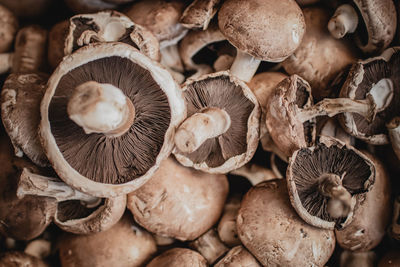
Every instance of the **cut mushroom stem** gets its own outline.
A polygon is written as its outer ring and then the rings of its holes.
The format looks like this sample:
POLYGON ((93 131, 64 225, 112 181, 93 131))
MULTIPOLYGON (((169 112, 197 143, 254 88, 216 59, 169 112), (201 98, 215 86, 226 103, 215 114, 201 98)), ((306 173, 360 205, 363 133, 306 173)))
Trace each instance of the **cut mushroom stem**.
POLYGON ((242 80, 242 81, 249 82, 256 72, 261 62, 261 60, 255 58, 250 55, 239 50, 237 50, 237 54, 235 59, 232 65, 230 70, 232 74, 242 80))
POLYGON ((195 114, 191 116, 183 122, 177 131, 175 137, 175 143, 178 149, 184 153, 191 153, 195 151, 208 139, 217 137, 226 132, 229 128, 231 124, 231 120, 229 114, 225 110, 218 108, 206 108, 200 112, 195 114))
POLYGON ((342 178, 335 174, 328 174, 321 175, 318 189, 321 194, 329 198, 327 205, 327 210, 330 216, 335 219, 345 217, 350 213, 351 205, 351 200, 352 196, 351 195, 342 184, 342 178))
POLYGON ((400 159, 400 117, 394 117, 387 125, 387 127, 389 135, 391 142, 392 147, 398 159, 400 159))
POLYGON ((348 33, 354 33, 357 28, 359 20, 358 15, 356 11, 350 4, 345 4, 338 7, 335 12, 333 16, 330 20, 328 24, 328 29, 333 37, 339 39, 344 37, 348 33))
POLYGON ((96 197, 91 196, 76 190, 72 188, 63 182, 55 178, 47 177, 32 173, 26 168, 24 168, 20 177, 20 180, 18 184, 17 195, 19 198, 23 198, 24 196, 31 195, 51 197, 56 199, 59 202, 70 200, 80 200, 82 204, 89 208, 97 206, 100 203, 101 199, 96 197))
POLYGON ((83 128, 86 134, 95 133, 102 133, 109 137, 116 137, 120 136, 129 130, 133 123, 135 116, 135 109, 130 99, 118 88, 110 84, 98 83, 94 81, 88 81, 76 87, 69 100, 67 109, 70 119, 83 128))
POLYGON ((3 53, 1 54, 0 55, 0 74, 3 74, 8 72, 12 68, 13 58, 14 54, 12 53, 3 53))

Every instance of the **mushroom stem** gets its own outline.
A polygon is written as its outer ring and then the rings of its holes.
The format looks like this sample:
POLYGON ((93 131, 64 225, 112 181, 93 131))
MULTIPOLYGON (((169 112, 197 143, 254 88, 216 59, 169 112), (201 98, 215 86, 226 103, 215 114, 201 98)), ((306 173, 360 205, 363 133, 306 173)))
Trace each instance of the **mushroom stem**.
POLYGON ((229 69, 232 66, 234 59, 231 55, 227 54, 223 54, 217 58, 213 65, 214 70, 217 72, 229 69))
POLYGON ((241 243, 238 236, 236 224, 236 220, 239 208, 240 208, 240 204, 241 198, 237 195, 232 196, 226 203, 224 207, 224 211, 222 216, 218 225, 218 234, 221 240, 228 246, 232 247, 241 243))
POLYGON ((229 250, 222 242, 219 238, 218 235, 214 229, 211 229, 201 236, 196 240, 189 244, 192 248, 196 249, 208 262, 211 266, 214 263, 229 250))
POLYGON ((17 194, 18 198, 22 198, 28 195, 32 195, 50 197, 55 198, 59 202, 70 200, 79 200, 89 207, 96 206, 99 202, 99 198, 88 195, 72 188, 63 182, 55 178, 47 177, 32 173, 26 168, 24 168, 21 174, 20 179, 18 185, 17 194))
POLYGON ((252 78, 256 72, 260 63, 261 63, 261 60, 256 59, 250 55, 239 50, 237 50, 237 54, 235 59, 232 65, 230 70, 232 74, 233 75, 237 77, 241 80, 247 82, 249 82, 252 78))
POLYGON ((328 173, 321 176, 320 181, 318 187, 319 192, 323 195, 329 198, 327 205, 327 210, 330 216, 335 219, 342 217, 346 217, 350 212, 351 208, 352 196, 342 184, 342 178, 335 174, 328 173))
POLYGON ((344 37, 348 33, 354 33, 358 25, 359 20, 358 15, 356 11, 352 6, 348 4, 340 5, 336 10, 334 14, 328 23, 328 29, 333 37, 339 39, 344 37))
POLYGON ((93 81, 88 81, 76 87, 71 96, 68 103, 67 109, 70 119, 83 128, 86 134, 95 133, 102 133, 109 137, 117 137, 128 131, 134 122, 135 114, 135 109, 130 99, 118 88, 110 84, 104 84, 93 81))
POLYGON ((392 147, 398 159, 400 159, 400 117, 395 117, 386 125, 388 130, 389 135, 392 147))
POLYGON ((161 58, 161 64, 170 68, 175 71, 182 72, 184 71, 184 69, 180 56, 177 43, 173 45, 170 45, 162 48, 161 50, 160 48, 161 58))
POLYGON ((231 174, 243 176, 244 177, 254 186, 261 182, 266 181, 272 180, 277 178, 273 171, 271 170, 255 164, 247 164, 235 170, 231 171, 231 174))
POLYGON ((37 239, 30 242, 29 243, 26 247, 24 251, 27 254, 40 259, 43 259, 49 256, 51 251, 51 244, 49 241, 42 239, 37 239))
POLYGON ((1 54, 0 55, 0 74, 3 74, 9 72, 12 67, 14 53, 3 53, 1 54))
POLYGON ((185 120, 178 129, 175 136, 175 144, 180 151, 184 153, 191 153, 198 149, 207 139, 217 137, 226 132, 229 128, 231 124, 231 120, 229 115, 226 111, 219 108, 207 108, 200 112, 201 113, 196 113, 185 120))

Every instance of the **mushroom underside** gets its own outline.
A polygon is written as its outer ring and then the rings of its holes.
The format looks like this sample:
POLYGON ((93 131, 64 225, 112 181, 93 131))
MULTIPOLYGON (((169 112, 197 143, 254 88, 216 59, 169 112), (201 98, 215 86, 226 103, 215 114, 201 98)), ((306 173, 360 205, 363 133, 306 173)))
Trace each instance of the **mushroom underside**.
POLYGON ((96 207, 88 207, 84 205, 82 205, 81 201, 77 200, 71 200, 60 202, 57 207, 57 220, 64 223, 70 220, 82 219, 87 217, 92 214, 95 210, 99 209, 101 206, 105 205, 104 199, 102 199, 100 204, 95 206, 96 207))

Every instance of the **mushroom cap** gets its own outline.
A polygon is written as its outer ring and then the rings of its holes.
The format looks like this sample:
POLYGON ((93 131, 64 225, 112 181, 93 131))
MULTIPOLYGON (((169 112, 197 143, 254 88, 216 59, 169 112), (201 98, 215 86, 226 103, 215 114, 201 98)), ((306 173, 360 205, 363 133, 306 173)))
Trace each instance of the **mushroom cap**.
POLYGON ((162 160, 169 156, 174 144, 173 138, 175 129, 185 117, 186 111, 182 93, 169 73, 157 63, 151 60, 132 47, 122 43, 101 43, 87 46, 66 57, 49 79, 48 86, 41 105, 41 114, 40 135, 43 147, 53 167, 62 180, 73 187, 81 191, 97 197, 113 197, 131 192, 145 183, 155 171, 162 160), (136 109, 135 121, 126 133, 118 137, 107 137, 102 134, 86 134, 82 128, 69 119, 66 109, 69 98, 75 87, 92 79, 100 83, 109 83, 121 89, 126 96, 130 98, 136 109))
POLYGON ((326 9, 322 7, 311 7, 303 9, 306 26, 306 31, 302 41, 298 49, 283 62, 282 65, 286 72, 290 74, 296 74, 307 80, 310 84, 312 89, 313 97, 318 101, 332 94, 329 84, 338 74, 338 73, 349 65, 357 61, 358 55, 354 45, 347 39, 336 39, 332 37, 327 28, 330 12, 326 9))
POLYGON ((339 245, 344 249, 354 251, 367 251, 371 250, 380 243, 386 233, 386 230, 390 222, 391 218, 392 205, 391 204, 391 185, 388 173, 382 163, 376 157, 366 152, 362 152, 370 158, 374 165, 376 171, 375 180, 371 190, 357 203, 358 206, 354 213, 352 222, 348 226, 343 229, 335 230, 336 238, 339 245))
POLYGON ((206 173, 182 166, 171 157, 162 162, 158 170, 149 181, 137 190, 128 195, 127 206, 133 214, 135 221, 149 231, 158 235, 172 237, 181 240, 194 240, 205 232, 217 222, 222 212, 228 192, 228 182, 225 175, 210 174, 206 173))
POLYGON ((0 267, 20 267, 24 266, 41 267, 49 267, 49 265, 40 259, 20 251, 11 251, 0 254, 0 267))
POLYGON ((54 70, 57 66, 62 60, 64 56, 64 49, 65 41, 67 37, 69 30, 69 20, 64 20, 54 25, 51 29, 48 36, 48 61, 50 65, 54 70))
POLYGON ((223 4, 218 14, 218 22, 221 31, 232 44, 240 50, 258 59, 273 62, 278 62, 282 61, 294 52, 300 44, 305 32, 305 21, 301 10, 297 3, 293 0, 283 0, 279 1, 271 0, 226 0, 223 4))
POLYGON ((245 248, 241 245, 233 248, 217 263, 213 266, 218 267, 233 267, 240 266, 257 267, 261 267, 261 266, 251 253, 245 248))
POLYGON ((296 75, 292 75, 279 83, 272 94, 270 94, 268 101, 265 121, 267 126, 268 131, 271 137, 279 149, 289 158, 295 150, 302 147, 306 147, 315 140, 315 120, 312 120, 302 123, 297 117, 301 109, 311 107, 313 102, 310 86, 307 81, 296 75))
POLYGON ((61 265, 64 267, 75 266, 116 266, 123 267, 140 266, 144 264, 157 250, 155 242, 152 235, 136 226, 130 216, 127 213, 121 220, 108 230, 98 233, 86 235, 65 234, 59 243, 61 265))
POLYGON ((19 1, 11 0, 0 0, 0 4, 3 5, 13 12, 16 16, 25 18, 28 17, 37 17, 45 13, 48 9, 48 7, 54 2, 51 0, 17 0, 19 1))
POLYGON ((206 259, 202 255, 197 252, 190 249, 184 248, 173 248, 166 251, 160 255, 154 258, 151 262, 146 265, 146 267, 166 267, 183 266, 204 267, 208 266, 206 259))
POLYGON ((360 203, 364 198, 366 193, 370 190, 375 180, 375 170, 374 163, 366 156, 354 148, 336 139, 329 137, 321 136, 314 146, 306 148, 301 148, 293 153, 290 159, 286 175, 291 203, 301 218, 311 225, 326 229, 343 228, 349 225, 354 218, 360 203), (320 177, 326 174, 333 174, 342 177, 342 184, 352 196, 352 209, 348 216, 335 219, 329 216, 327 209, 328 198, 319 192, 317 188, 320 181, 320 177))
POLYGON ((376 114, 372 122, 368 122, 364 117, 358 114, 345 112, 339 115, 339 120, 344 129, 351 135, 355 137, 371 144, 378 145, 389 144, 389 139, 385 124, 389 122, 394 117, 400 115, 400 47, 394 47, 386 50, 381 56, 372 58, 364 61, 360 61, 352 65, 346 80, 340 92, 340 96, 356 100, 365 99, 367 94, 373 86, 383 79, 388 79, 392 82, 393 90, 393 97, 389 105, 384 109, 376 114))
POLYGON ((229 129, 223 134, 215 138, 208 139, 195 151, 191 153, 181 153, 176 147, 173 152, 176 158, 182 165, 212 173, 226 173, 242 166, 252 158, 257 148, 259 136, 259 128, 260 108, 256 98, 246 84, 226 71, 205 75, 197 79, 189 79, 184 85, 182 90, 186 100, 188 117, 208 107, 214 107, 223 109, 230 115, 231 125, 229 129))
POLYGON ((118 5, 109 1, 108 2, 101 0, 64 0, 64 1, 67 5, 75 14, 92 13, 104 10, 113 9, 117 9, 118 5))
POLYGON ((107 230, 119 221, 125 212, 126 204, 126 195, 122 195, 117 197, 104 199, 99 206, 92 208, 82 205, 79 200, 74 200, 59 202, 55 213, 54 220, 55 224, 63 230, 75 234, 87 234, 96 233, 107 230))
POLYGON ((187 27, 185 28, 206 30, 210 22, 213 18, 220 6, 221 0, 195 0, 185 9, 180 19, 181 24, 187 27))
POLYGON ((1 94, 1 116, 5 130, 8 134, 15 149, 15 154, 21 158, 24 154, 37 165, 46 167, 49 163, 40 143, 37 130, 40 122, 40 103, 43 97, 48 77, 48 74, 39 73, 37 74, 10 74, 5 81, 1 94))
POLYGON ((124 13, 134 22, 145 27, 153 33, 160 43, 161 48, 165 47, 169 45, 175 44, 186 35, 187 29, 180 24, 179 21, 185 7, 185 1, 173 0, 168 1, 164 0, 142 0, 134 3, 124 13))
POLYGON ((290 204, 286 183, 283 179, 260 183, 249 190, 243 199, 241 205, 237 219, 237 225, 239 237, 243 244, 258 261, 264 266, 324 266, 332 254, 335 246, 335 239, 334 232, 330 230, 320 229, 313 227, 302 220, 297 214, 290 204))
POLYGON ((14 14, 4 6, 0 5, 0 34, 1 38, 0 43, 0 53, 2 53, 6 52, 10 49, 14 39, 16 33, 18 28, 18 21, 14 14))

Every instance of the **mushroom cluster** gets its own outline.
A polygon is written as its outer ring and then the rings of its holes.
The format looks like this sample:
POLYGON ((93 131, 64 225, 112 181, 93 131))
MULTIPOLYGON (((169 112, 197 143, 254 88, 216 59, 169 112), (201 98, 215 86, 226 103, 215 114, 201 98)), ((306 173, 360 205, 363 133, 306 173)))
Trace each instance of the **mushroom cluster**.
POLYGON ((0 266, 94 266, 202 267, 317 266, 398 266, 400 249, 400 179, 400 92, 400 3, 396 0, 110 0, 0 0, 0 80, 1 92, 0 163, 0 266))

